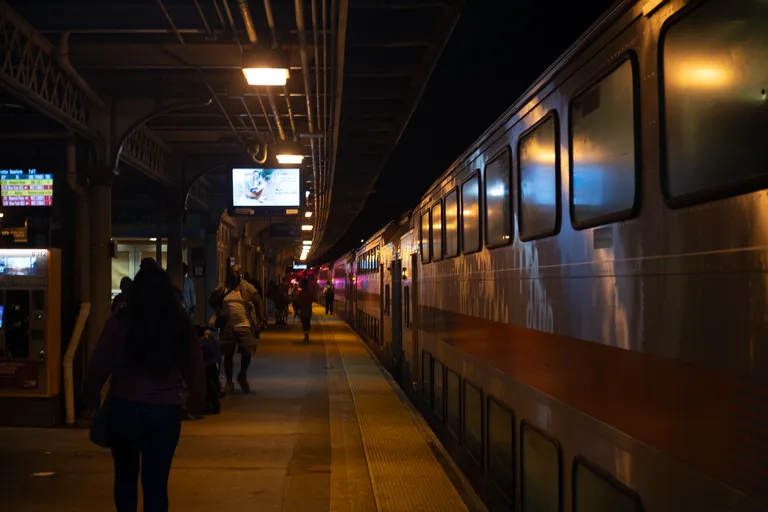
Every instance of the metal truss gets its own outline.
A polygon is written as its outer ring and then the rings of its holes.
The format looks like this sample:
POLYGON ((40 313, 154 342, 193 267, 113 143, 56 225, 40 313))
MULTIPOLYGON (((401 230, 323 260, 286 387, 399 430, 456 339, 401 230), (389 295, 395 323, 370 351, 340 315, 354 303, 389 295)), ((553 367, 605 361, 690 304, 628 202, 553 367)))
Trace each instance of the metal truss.
POLYGON ((0 82, 3 86, 27 100, 44 113, 56 119, 66 126, 87 136, 94 138, 93 132, 89 128, 90 115, 95 106, 92 99, 56 61, 54 47, 31 26, 4 2, 0 0, 0 55, 2 59, 0 70, 0 82))
POLYGON ((124 142, 120 156, 120 161, 128 164, 152 178, 166 184, 171 184, 172 150, 158 137, 147 128, 142 126, 135 130, 124 142))
POLYGON ((206 179, 200 176, 192 185, 189 192, 189 198, 194 200, 205 209, 210 210, 210 185, 206 179))

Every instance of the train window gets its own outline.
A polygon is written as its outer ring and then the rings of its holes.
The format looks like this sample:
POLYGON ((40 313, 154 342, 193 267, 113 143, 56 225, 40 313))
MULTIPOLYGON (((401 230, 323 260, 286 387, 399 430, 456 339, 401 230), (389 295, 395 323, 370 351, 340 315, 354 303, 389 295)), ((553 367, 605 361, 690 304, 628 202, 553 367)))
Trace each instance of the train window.
POLYGON ((482 393, 480 389, 465 380, 464 383, 464 405, 463 428, 463 437, 465 446, 467 450, 477 463, 482 466, 483 462, 483 420, 482 393))
POLYGON ((421 253, 421 260, 423 264, 429 263, 430 259, 430 210, 426 210, 421 216, 420 231, 421 253))
POLYGON ((637 493, 616 480, 606 472, 578 456, 574 462, 573 477, 573 496, 574 512, 587 512, 608 510, 612 512, 643 512, 642 501, 637 493))
POLYGON ((438 261, 442 260, 442 241, 443 237, 442 220, 442 204, 439 202, 432 207, 431 218, 431 232, 432 254, 433 261, 438 261))
POLYGON ((444 202, 445 214, 445 258, 451 258, 459 255, 458 228, 458 190, 456 189, 446 195, 444 202))
POLYGON ((521 474, 522 508, 523 512, 561 512, 561 463, 560 448, 554 439, 527 423, 523 422, 521 434, 521 474))
POLYGON ((490 248, 503 246, 511 243, 511 210, 510 187, 510 151, 506 149, 494 158, 486 165, 485 172, 486 246, 490 248))
POLYGON ((461 423, 460 410, 460 379, 458 374, 448 368, 446 371, 446 417, 448 428, 458 439, 460 435, 460 427, 461 423))
POLYGON ((433 365, 433 384, 434 388, 433 397, 433 411, 437 414, 440 419, 444 419, 444 384, 443 367, 442 363, 435 359, 433 365))
POLYGON ((571 131, 571 216, 574 227, 584 228, 619 220, 631 215, 636 203, 637 150, 635 129, 637 104, 635 100, 633 60, 626 60, 610 73, 573 100, 570 113, 571 131))
POLYGON ((557 118, 554 113, 547 116, 529 131, 520 137, 518 150, 519 168, 519 209, 520 237, 523 241, 554 235, 558 230, 559 204, 559 163, 557 133, 557 118))
POLYGON ((661 67, 662 173, 665 193, 672 206, 681 206, 748 192, 768 186, 768 146, 764 142, 768 127, 768 74, 768 4, 755 0, 713 0, 699 3, 691 10, 682 11, 683 16, 674 18, 668 27, 663 27, 659 45, 662 49, 661 67))
POLYGON ((431 365, 432 357, 428 352, 422 350, 421 365, 421 394, 426 403, 431 406, 431 392, 432 370, 432 363, 431 365))
POLYGON ((511 503, 514 499, 514 460, 513 456, 514 436, 514 418, 510 411, 490 397, 488 403, 488 471, 491 478, 511 503))
POLYGON ((462 215, 461 213, 462 223, 461 237, 463 253, 468 254, 479 251, 481 247, 480 230, 479 202, 480 198, 480 176, 478 171, 462 185, 461 205, 462 215))

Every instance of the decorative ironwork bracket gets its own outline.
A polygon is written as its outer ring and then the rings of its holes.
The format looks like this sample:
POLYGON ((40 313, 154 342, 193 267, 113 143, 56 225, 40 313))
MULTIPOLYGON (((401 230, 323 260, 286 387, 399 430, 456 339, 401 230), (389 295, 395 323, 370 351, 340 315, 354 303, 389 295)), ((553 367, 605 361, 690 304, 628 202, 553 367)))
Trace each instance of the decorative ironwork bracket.
POLYGON ((3 1, 0 1, 0 57, 2 61, 0 68, 0 85, 18 95, 45 114, 54 118, 66 126, 92 139, 98 138, 90 128, 90 115, 96 105, 86 92, 80 88, 73 77, 57 63, 55 47, 3 1))
POLYGON ((170 184, 172 180, 171 174, 172 156, 172 150, 157 136, 147 128, 142 126, 137 128, 125 139, 120 156, 121 160, 162 183, 170 184))

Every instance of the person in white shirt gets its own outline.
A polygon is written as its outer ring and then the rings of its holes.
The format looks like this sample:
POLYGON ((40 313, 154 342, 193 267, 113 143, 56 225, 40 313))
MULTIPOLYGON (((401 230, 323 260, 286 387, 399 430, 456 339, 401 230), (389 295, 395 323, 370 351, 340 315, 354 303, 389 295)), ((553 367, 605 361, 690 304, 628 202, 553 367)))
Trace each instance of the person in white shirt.
POLYGON ((253 286, 242 278, 241 267, 235 263, 231 268, 226 282, 219 285, 213 292, 209 301, 210 305, 217 312, 216 327, 221 330, 220 337, 221 352, 224 356, 224 368, 227 381, 226 386, 227 393, 231 393, 234 389, 233 380, 233 360, 236 350, 241 354, 240 370, 237 376, 238 383, 244 393, 249 393, 250 389, 247 378, 247 371, 250 364, 252 352, 256 349, 256 339, 261 318, 262 306, 261 299, 253 286))
POLYGON ((183 296, 185 309, 190 315, 194 315, 196 310, 196 296, 194 282, 188 275, 188 265, 183 262, 183 272, 184 276, 183 285, 183 296))

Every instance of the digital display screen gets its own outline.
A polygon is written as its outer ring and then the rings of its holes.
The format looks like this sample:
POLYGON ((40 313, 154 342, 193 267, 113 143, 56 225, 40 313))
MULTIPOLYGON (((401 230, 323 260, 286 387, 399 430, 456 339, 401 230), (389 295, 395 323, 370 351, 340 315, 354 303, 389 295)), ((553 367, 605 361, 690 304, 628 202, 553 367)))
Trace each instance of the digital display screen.
POLYGON ((38 249, 0 249, 0 276, 44 276, 48 254, 46 250, 38 249))
POLYGON ((38 173, 36 169, 0 169, 0 182, 3 207, 18 206, 52 206, 53 192, 53 174, 38 173))
POLYGON ((300 168, 281 168, 275 169, 253 168, 247 169, 235 167, 232 172, 233 207, 276 207, 299 206, 301 201, 301 191, 300 168))

